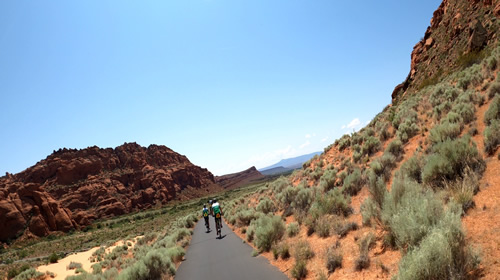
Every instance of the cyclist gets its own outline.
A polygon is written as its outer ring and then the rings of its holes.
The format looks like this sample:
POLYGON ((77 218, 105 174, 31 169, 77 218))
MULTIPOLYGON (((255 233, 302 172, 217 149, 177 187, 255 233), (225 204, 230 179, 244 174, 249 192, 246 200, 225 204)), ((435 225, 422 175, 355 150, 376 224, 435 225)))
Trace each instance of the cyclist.
POLYGON ((207 233, 208 232, 210 231, 209 218, 210 212, 208 208, 207 209, 206 204, 203 205, 202 214, 203 216, 205 221, 205 225, 207 229, 207 233))
MULTIPOLYGON (((221 228, 222 228, 222 224, 221 217, 223 213, 219 203, 215 199, 213 200, 214 204, 212 204, 212 209, 215 220, 216 226, 216 228, 219 232, 221 228)), ((218 232, 217 232, 218 235, 220 233, 218 232)))

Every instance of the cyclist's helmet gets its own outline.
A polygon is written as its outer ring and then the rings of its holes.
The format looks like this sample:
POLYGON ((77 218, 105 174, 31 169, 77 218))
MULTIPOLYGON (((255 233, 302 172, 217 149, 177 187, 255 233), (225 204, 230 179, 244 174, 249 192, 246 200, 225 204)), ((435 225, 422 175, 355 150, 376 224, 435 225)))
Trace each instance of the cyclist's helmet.
POLYGON ((203 207, 206 208, 206 204, 204 204, 203 207))
POLYGON ((215 199, 213 199, 213 203, 216 203, 218 201, 215 199))

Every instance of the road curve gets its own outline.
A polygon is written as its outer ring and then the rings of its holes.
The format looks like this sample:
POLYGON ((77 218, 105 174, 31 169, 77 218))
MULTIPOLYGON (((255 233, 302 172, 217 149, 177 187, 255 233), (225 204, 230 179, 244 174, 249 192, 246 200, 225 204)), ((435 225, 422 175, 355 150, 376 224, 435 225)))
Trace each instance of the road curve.
POLYGON ((198 222, 194 229, 194 233, 189 247, 185 256, 185 259, 178 268, 175 279, 180 280, 213 279, 221 280, 246 279, 250 280, 261 279, 289 279, 283 273, 273 266, 262 256, 251 257, 253 249, 230 230, 226 223, 223 224, 222 233, 222 239, 216 238, 214 219, 210 217, 211 232, 207 233, 205 227, 203 218, 198 222))

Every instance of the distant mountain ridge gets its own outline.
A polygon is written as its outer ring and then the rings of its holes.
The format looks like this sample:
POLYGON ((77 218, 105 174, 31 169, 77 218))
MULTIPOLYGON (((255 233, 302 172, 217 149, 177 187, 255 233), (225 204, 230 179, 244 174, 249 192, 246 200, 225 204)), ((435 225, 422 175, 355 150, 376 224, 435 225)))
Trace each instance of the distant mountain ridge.
POLYGON ((264 168, 258 169, 262 174, 267 175, 271 175, 276 174, 283 173, 296 169, 301 168, 303 163, 306 162, 312 158, 317 155, 319 155, 323 152, 315 152, 310 154, 302 155, 297 157, 285 159, 283 159, 277 163, 270 166, 264 168))
POLYGON ((253 165, 252 167, 246 170, 239 172, 215 177, 215 182, 221 186, 225 189, 232 189, 240 187, 244 185, 260 179, 264 177, 253 165))

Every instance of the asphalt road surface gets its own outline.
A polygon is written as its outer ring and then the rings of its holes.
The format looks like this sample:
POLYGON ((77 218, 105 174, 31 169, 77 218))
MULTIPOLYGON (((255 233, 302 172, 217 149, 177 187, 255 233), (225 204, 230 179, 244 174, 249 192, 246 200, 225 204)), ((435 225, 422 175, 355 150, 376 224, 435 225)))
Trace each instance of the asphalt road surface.
POLYGON ((230 230, 227 224, 223 223, 222 234, 222 238, 218 239, 216 235, 214 219, 210 216, 210 226, 212 231, 207 234, 203 219, 200 220, 195 227, 192 239, 184 260, 177 271, 175 279, 180 280, 215 279, 219 280, 246 279, 250 280, 263 279, 289 279, 283 273, 273 266, 263 256, 251 257, 253 249, 230 230))

